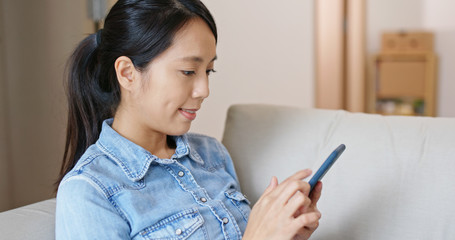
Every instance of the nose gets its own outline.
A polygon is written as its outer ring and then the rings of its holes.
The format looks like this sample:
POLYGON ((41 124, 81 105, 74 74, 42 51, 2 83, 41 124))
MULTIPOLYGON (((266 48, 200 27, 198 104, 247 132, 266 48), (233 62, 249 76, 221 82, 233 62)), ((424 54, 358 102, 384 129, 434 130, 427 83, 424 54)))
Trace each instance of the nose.
POLYGON ((208 76, 204 76, 206 77, 201 77, 199 78, 195 81, 193 90, 192 97, 196 99, 204 99, 208 97, 210 93, 209 86, 208 76))

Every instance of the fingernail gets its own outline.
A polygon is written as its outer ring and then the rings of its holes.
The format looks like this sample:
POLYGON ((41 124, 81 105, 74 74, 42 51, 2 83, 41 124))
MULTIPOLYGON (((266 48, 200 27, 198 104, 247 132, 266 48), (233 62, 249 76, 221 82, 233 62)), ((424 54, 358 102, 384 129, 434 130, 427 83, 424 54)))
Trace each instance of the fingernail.
POLYGON ((274 183, 274 178, 277 178, 274 176, 272 176, 270 181, 269 186, 272 186, 274 183))

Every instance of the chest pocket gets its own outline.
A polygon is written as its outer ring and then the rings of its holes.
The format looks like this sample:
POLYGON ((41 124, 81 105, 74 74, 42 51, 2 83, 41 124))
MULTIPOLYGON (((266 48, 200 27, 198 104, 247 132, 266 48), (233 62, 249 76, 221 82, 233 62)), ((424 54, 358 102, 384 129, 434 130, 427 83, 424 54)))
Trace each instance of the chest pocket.
POLYGON ((203 226, 204 220, 200 214, 197 209, 189 209, 171 216, 170 216, 147 228, 140 232, 140 236, 144 239, 149 240, 153 239, 160 240, 170 240, 193 239, 206 239, 206 235, 203 226))
POLYGON ((230 189, 225 192, 225 196, 229 199, 234 206, 236 206, 243 216, 246 222, 248 220, 249 214, 251 210, 249 204, 250 206, 250 203, 248 199, 240 192, 234 189, 230 189))

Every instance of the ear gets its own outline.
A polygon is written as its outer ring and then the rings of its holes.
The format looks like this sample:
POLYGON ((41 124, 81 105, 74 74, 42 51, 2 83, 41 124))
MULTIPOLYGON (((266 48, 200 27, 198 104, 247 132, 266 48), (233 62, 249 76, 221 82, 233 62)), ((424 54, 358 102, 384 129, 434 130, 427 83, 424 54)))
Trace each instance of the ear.
POLYGON ((117 78, 119 83, 122 88, 129 90, 134 90, 136 86, 140 85, 139 73, 136 69, 130 58, 129 58, 125 56, 119 56, 121 57, 117 58, 114 64, 117 78))

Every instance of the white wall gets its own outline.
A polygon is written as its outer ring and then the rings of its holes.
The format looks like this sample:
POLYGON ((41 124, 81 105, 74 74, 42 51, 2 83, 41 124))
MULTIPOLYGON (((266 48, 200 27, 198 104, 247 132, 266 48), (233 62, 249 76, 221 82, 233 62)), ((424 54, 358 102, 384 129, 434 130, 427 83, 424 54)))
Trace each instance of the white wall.
POLYGON ((455 109, 454 105, 455 101, 455 68, 453 67, 455 63, 455 49, 454 45, 455 41, 455 20, 454 15, 455 5, 455 1, 451 0, 423 0, 423 7, 424 11, 423 16, 423 28, 430 29, 435 32, 435 50, 438 55, 439 66, 438 101, 438 115, 450 117, 455 117, 455 109))
POLYGON ((455 2, 452 0, 367 0, 367 48, 369 54, 377 53, 380 49, 380 36, 383 31, 416 30, 427 30, 435 33, 435 51, 438 57, 438 82, 437 115, 445 117, 455 117, 455 108, 452 106, 455 101, 455 70, 452 66, 455 61, 455 48, 452 46, 455 41, 455 23, 453 10, 455 9, 455 2))
POLYGON ((367 11, 366 15, 367 23, 366 27, 367 35, 367 49, 368 53, 373 54, 379 52, 380 49, 381 35, 383 31, 391 31, 412 30, 421 29, 423 20, 422 18, 423 14, 422 5, 423 0, 367 0, 367 11))
POLYGON ((215 64, 215 68, 218 72, 214 74, 210 81, 211 95, 205 102, 191 130, 213 136, 220 139, 224 128, 224 123, 227 109, 231 104, 242 103, 259 103, 280 104, 311 108, 314 104, 313 24, 313 0, 290 0, 283 2, 272 0, 231 0, 227 1, 211 0, 203 1, 212 13, 216 21, 219 32, 219 39, 217 49, 218 59, 215 64))

